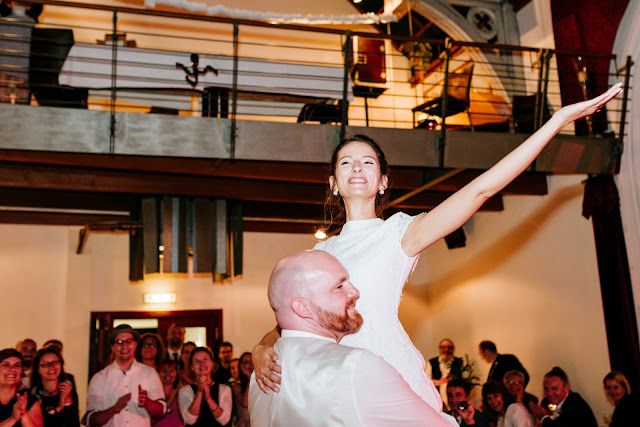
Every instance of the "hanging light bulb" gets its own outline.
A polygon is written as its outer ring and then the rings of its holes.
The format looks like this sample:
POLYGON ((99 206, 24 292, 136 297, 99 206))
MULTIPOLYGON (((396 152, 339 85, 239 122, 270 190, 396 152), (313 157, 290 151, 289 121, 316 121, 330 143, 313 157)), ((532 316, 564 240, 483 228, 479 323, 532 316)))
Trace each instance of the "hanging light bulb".
POLYGON ((316 239, 322 240, 327 238, 327 236, 324 230, 320 229, 314 235, 316 239))

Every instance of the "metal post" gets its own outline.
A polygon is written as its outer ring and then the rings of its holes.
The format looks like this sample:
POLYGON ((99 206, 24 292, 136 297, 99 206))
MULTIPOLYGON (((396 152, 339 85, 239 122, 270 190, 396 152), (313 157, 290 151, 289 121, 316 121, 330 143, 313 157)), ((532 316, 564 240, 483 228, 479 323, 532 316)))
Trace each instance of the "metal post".
POLYGON ((449 72, 452 42, 450 38, 445 39, 445 58, 444 81, 444 85, 442 95, 441 94, 442 100, 441 119, 442 118, 440 135, 438 139, 439 161, 439 167, 444 167, 445 142, 446 140, 446 120, 448 95, 449 77, 449 72))
POLYGON ((116 115, 115 108, 116 106, 117 92, 116 88, 117 84, 117 47, 118 43, 117 28, 117 9, 114 8, 112 20, 112 59, 111 82, 110 114, 110 133, 109 152, 111 155, 115 154, 115 143, 116 121, 116 115))
POLYGON ((238 21, 234 21, 233 32, 234 54, 233 63, 232 97, 231 120, 230 149, 230 159, 235 159, 235 148, 237 128, 236 127, 237 101, 238 68, 239 31, 239 25, 238 21))
POLYGON ((341 111, 342 115, 341 119, 340 136, 340 141, 345 137, 346 129, 348 122, 348 90, 349 74, 351 69, 352 49, 352 42, 351 31, 347 30, 345 36, 345 42, 343 46, 344 62, 343 85, 343 91, 341 103, 341 111))
POLYGON ((616 175, 620 170, 620 160, 622 152, 623 146, 623 141, 625 129, 625 124, 628 100, 628 95, 630 80, 630 74, 631 68, 633 64, 631 57, 627 56, 625 67, 626 71, 624 81, 624 87, 621 111, 620 120, 620 127, 618 135, 618 140, 616 145, 617 149, 616 158, 616 175))

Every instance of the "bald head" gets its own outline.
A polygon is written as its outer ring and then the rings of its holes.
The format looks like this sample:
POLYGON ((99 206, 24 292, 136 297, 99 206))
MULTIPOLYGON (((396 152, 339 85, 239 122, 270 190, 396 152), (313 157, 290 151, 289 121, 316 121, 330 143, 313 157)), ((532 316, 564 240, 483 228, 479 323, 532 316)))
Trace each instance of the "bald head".
POLYGON ((269 301, 279 324, 283 329, 292 329, 312 332, 334 337, 339 340, 345 333, 353 333, 361 325, 361 318, 355 309, 355 302, 359 296, 357 289, 349 282, 347 271, 335 257, 324 251, 310 250, 290 255, 277 263, 270 278, 268 292, 269 301))
POLYGON ((290 310, 291 301, 296 298, 310 298, 313 285, 317 283, 318 279, 328 271, 346 272, 338 260, 327 252, 314 250, 308 250, 293 254, 282 259, 277 263, 271 275, 268 290, 268 296, 270 304, 276 315, 290 310))

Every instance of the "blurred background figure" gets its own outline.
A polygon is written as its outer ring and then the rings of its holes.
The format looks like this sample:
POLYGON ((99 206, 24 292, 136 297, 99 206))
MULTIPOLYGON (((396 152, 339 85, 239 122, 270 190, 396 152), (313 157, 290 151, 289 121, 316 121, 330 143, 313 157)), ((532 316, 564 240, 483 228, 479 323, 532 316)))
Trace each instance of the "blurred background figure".
POLYGON ((167 356, 165 357, 175 361, 179 370, 184 369, 184 365, 181 357, 182 349, 186 332, 185 327, 179 324, 174 323, 168 328, 167 335, 167 356))
POLYGON ((140 339, 140 343, 136 349, 136 360, 146 365, 158 370, 161 362, 165 353, 161 338, 157 334, 151 333, 144 333, 140 339))
POLYGON ((36 342, 32 339, 26 338, 16 343, 16 349, 22 356, 22 365, 23 371, 21 380, 21 384, 18 390, 30 389, 30 379, 32 363, 37 347, 36 342))
POLYGON ((236 427, 250 427, 250 419, 248 407, 248 396, 250 379, 253 372, 252 354, 249 352, 244 352, 239 359, 239 381, 235 382, 232 387, 235 405, 238 418, 237 417, 236 427))
POLYGON ((4 422, 8 425, 15 425, 17 424, 27 426, 42 426, 42 415, 40 403, 37 397, 27 392, 17 393, 18 389, 21 384, 22 364, 22 356, 16 349, 5 349, 0 352, 0 423, 4 422))
POLYGON ((219 367, 214 373, 214 377, 216 381, 221 384, 227 383, 231 377, 231 361, 233 358, 233 345, 229 342, 224 342, 219 346, 218 359, 219 367))
POLYGON ((232 384, 238 381, 239 381, 239 358, 235 358, 231 360, 230 365, 230 370, 231 376, 229 380, 229 384, 232 384))
POLYGON ((463 359, 454 356, 455 346, 452 340, 445 338, 440 341, 439 346, 439 356, 429 359, 425 370, 428 376, 432 379, 434 384, 440 392, 441 398, 445 406, 445 411, 449 408, 446 391, 448 381, 454 378, 461 378, 462 374, 461 370, 463 365, 463 359))
POLYGON ((31 394, 38 397, 41 402, 41 407, 44 425, 46 427, 80 427, 78 397, 65 373, 63 357, 55 346, 48 346, 38 351, 33 360, 33 366, 31 374, 31 394))
POLYGON ((504 383, 515 402, 523 404, 528 411, 533 415, 533 410, 531 409, 531 405, 535 406, 539 401, 537 397, 525 391, 525 378, 523 373, 519 371, 513 370, 506 373, 504 377, 504 383))
POLYGON ((534 422, 532 417, 523 404, 515 402, 507 389, 503 383, 498 381, 490 380, 484 384, 482 389, 483 407, 484 412, 493 423, 498 427, 534 427, 534 422))
POLYGON ((615 409, 608 423, 609 427, 615 427, 630 426, 636 424, 638 421, 633 409, 638 408, 639 400, 636 394, 631 394, 631 388, 627 379, 621 372, 616 371, 612 371, 605 376, 603 380, 604 391, 608 401, 615 407, 615 409))
POLYGON ((178 373, 175 361, 170 359, 166 359, 159 364, 159 372, 165 396, 167 410, 163 417, 154 421, 156 421, 153 425, 157 427, 178 427, 184 425, 182 421, 178 406, 177 395, 178 397, 178 389, 176 386, 178 373))
POLYGON ((193 374, 191 370, 190 358, 191 352, 198 346, 193 342, 190 341, 183 344, 181 351, 181 365, 184 368, 178 369, 178 388, 195 382, 195 378, 193 378, 193 374))

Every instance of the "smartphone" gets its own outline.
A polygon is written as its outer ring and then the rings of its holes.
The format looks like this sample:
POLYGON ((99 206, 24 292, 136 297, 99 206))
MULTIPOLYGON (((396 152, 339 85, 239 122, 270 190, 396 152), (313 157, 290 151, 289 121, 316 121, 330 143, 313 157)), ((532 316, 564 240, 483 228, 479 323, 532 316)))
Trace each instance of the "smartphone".
POLYGON ((458 410, 463 411, 467 410, 468 408, 468 402, 466 401, 460 401, 457 406, 458 410))

